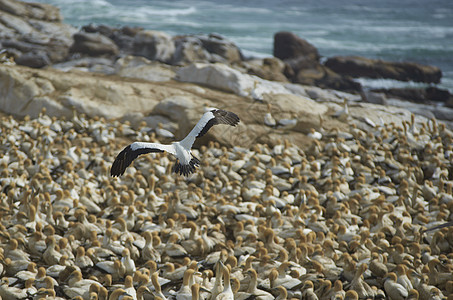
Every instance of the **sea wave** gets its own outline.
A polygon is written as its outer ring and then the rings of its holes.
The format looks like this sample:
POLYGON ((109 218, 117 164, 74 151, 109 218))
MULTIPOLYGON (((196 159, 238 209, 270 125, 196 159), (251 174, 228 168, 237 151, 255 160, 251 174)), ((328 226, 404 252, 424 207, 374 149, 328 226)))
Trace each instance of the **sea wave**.
POLYGON ((169 9, 167 8, 163 9, 160 7, 147 6, 143 6, 141 7, 132 9, 135 11, 136 10, 141 11, 144 15, 149 16, 185 16, 193 14, 197 12, 197 8, 193 6, 192 6, 185 8, 177 8, 169 9))
POLYGON ((453 46, 447 48, 443 45, 429 44, 421 44, 414 40, 412 44, 388 43, 381 43, 357 41, 351 41, 328 39, 321 37, 315 37, 313 38, 307 38, 311 43, 315 45, 320 49, 334 49, 335 51, 339 51, 343 53, 346 51, 350 51, 352 53, 362 52, 366 52, 377 53, 385 51, 403 51, 407 52, 416 51, 437 51, 442 52, 445 54, 451 53, 453 50, 453 46))

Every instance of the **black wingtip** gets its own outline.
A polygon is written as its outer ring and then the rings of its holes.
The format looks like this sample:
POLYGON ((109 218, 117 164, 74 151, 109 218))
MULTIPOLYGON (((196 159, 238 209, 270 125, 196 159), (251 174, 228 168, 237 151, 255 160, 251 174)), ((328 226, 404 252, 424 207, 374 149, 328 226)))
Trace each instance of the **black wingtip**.
POLYGON ((213 113, 215 117, 220 119, 221 120, 220 124, 221 123, 233 126, 237 126, 240 121, 240 119, 237 114, 233 113, 233 112, 220 109, 213 111, 213 113))
POLYGON ((181 164, 178 160, 175 164, 173 168, 173 172, 178 174, 181 175, 187 176, 195 172, 197 167, 200 165, 200 160, 197 158, 193 156, 193 157, 187 165, 181 164))
POLYGON ((114 177, 118 177, 124 174, 125 171, 128 165, 126 162, 127 157, 128 153, 131 149, 130 145, 126 147, 118 154, 113 163, 110 171, 110 175, 114 177))

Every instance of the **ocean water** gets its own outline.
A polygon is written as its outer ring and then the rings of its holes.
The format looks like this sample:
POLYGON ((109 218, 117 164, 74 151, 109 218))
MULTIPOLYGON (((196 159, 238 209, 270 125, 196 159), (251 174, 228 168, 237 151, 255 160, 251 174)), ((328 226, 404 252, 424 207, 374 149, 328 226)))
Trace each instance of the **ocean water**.
MULTIPOLYGON (((144 28, 163 31, 173 35, 180 34, 219 33, 236 43, 243 51, 245 55, 261 57, 272 56, 273 34, 279 31, 291 31, 315 45, 322 56, 327 57, 338 55, 357 55, 394 61, 409 61, 438 66, 443 72, 442 82, 438 86, 453 91, 453 0, 349 0, 345 1, 329 0, 250 0, 244 1, 234 0, 190 1, 174 0, 170 1, 130 0, 37 0, 59 7, 67 23, 77 26, 82 26, 91 23, 118 26, 139 26, 144 28)), ((363 80, 362 83, 372 86, 390 87, 400 83, 396 83, 391 80, 363 80)))

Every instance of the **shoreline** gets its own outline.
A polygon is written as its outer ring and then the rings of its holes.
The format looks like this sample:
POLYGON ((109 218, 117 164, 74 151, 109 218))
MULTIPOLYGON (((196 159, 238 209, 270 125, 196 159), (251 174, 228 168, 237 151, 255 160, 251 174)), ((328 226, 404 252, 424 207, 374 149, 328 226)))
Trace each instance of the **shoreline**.
MULTIPOLYGON (((192 10, 182 13, 187 7, 185 3, 177 2, 168 7, 164 4, 149 5, 138 0, 137 5, 143 9, 138 13, 126 7, 120 10, 121 4, 114 3, 107 7, 100 5, 98 9, 106 11, 106 18, 89 10, 83 13, 87 20, 92 20, 96 24, 104 24, 117 27, 127 26, 140 26, 149 30, 159 30, 174 35, 186 35, 213 32, 217 32, 230 39, 243 49, 262 49, 256 44, 265 43, 264 57, 272 57, 272 36, 279 31, 291 31, 315 45, 323 56, 328 57, 335 56, 358 55, 370 58, 394 61, 412 61, 424 64, 430 64, 441 68, 443 72, 449 72, 450 86, 442 84, 441 88, 447 88, 453 93, 453 63, 444 52, 451 48, 451 43, 444 41, 448 37, 448 27, 444 16, 430 8, 419 11, 417 7, 406 7, 405 11, 410 12, 414 17, 405 16, 399 19, 397 13, 390 8, 396 5, 404 6, 404 1, 392 4, 385 2, 356 6, 352 4, 339 5, 332 3, 332 8, 317 9, 313 3, 308 3, 302 7, 292 1, 294 14, 276 13, 281 9, 277 7, 272 11, 273 3, 263 3, 261 9, 245 4, 247 11, 254 14, 246 18, 249 29, 236 24, 245 14, 227 2, 222 12, 215 12, 210 4, 199 5, 193 4, 192 10), (225 23, 223 27, 215 19, 210 22, 208 20, 220 16, 226 14, 235 20, 231 26, 225 23), (318 24, 323 16, 328 17, 329 25, 318 24), (297 21, 295 14, 299 14, 304 21, 297 21), (433 56, 433 61, 424 60, 426 56, 433 56), (380 27, 379 19, 384 24, 386 20, 390 23, 380 27), (197 21, 198 14, 207 16, 197 21), (366 16, 370 23, 361 23, 366 16), (240 31, 248 32, 245 39, 240 31), (182 14, 172 16, 172 11, 182 14), (349 26, 340 20, 348 20, 349 26), (376 9, 366 10, 370 5, 376 9), (252 30, 256 28, 263 28, 259 31, 252 30), (433 50, 438 48, 439 54, 433 50), (400 50, 398 45, 405 49, 400 50), (294 23, 293 27, 288 23, 294 23)), ((71 15, 68 19, 72 25, 75 21, 78 27, 85 26, 88 22, 71 15)), ((62 11, 65 16, 72 6, 70 2, 58 1, 62 6, 62 11)), ((437 7, 446 7, 446 12, 451 5, 444 3, 436 3, 437 7)), ((75 7, 82 11, 85 7, 83 3, 75 7)))

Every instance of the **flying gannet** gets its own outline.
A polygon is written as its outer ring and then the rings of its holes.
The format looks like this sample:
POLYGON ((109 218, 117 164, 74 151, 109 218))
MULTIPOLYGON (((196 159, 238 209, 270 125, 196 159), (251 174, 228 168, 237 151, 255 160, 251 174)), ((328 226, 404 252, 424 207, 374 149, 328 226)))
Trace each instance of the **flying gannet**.
POLYGON ((165 145, 156 143, 142 142, 134 142, 123 149, 118 155, 114 161, 111 168, 111 176, 119 176, 123 175, 126 169, 139 155, 154 152, 163 152, 165 151, 175 156, 178 160, 173 168, 173 172, 186 176, 194 172, 196 167, 200 164, 199 159, 192 155, 191 150, 193 144, 196 138, 200 137, 206 134, 209 129, 214 125, 221 124, 225 124, 235 126, 239 123, 240 119, 235 113, 219 109, 210 109, 209 111, 205 112, 201 118, 195 126, 183 140, 175 142, 169 145, 165 145))

